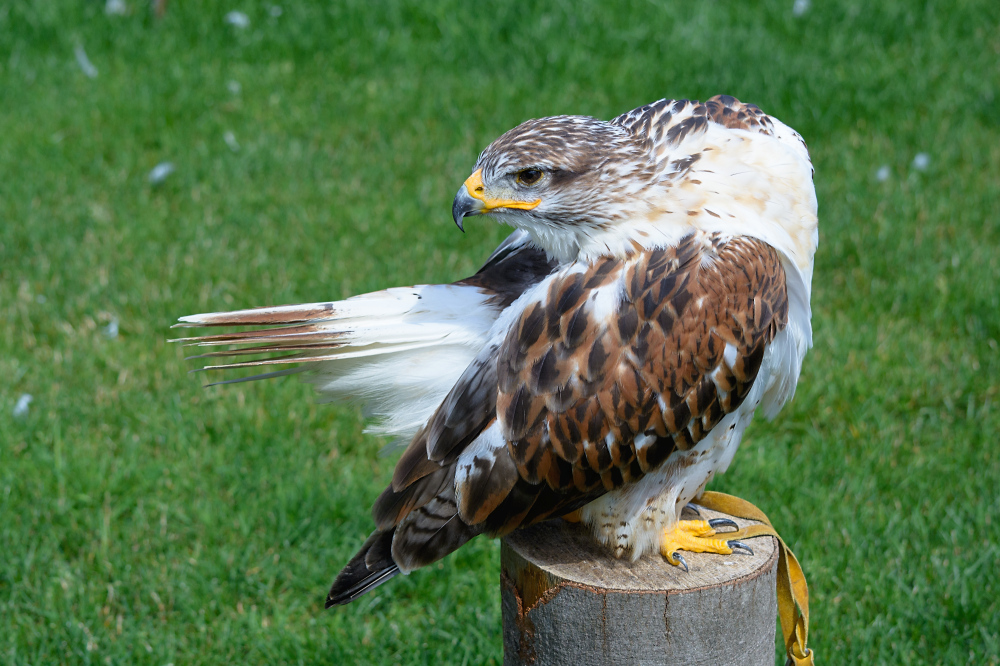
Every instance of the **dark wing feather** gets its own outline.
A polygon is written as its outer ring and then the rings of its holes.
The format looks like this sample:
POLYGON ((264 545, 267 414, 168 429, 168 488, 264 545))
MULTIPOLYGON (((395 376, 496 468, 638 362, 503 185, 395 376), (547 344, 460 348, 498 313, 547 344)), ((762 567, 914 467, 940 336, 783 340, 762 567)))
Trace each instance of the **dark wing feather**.
POLYGON ((506 308, 524 292, 554 271, 558 264, 543 251, 531 244, 529 234, 523 230, 516 230, 501 243, 476 274, 458 282, 460 284, 478 287, 483 291, 494 294, 491 302, 502 308, 506 308))
POLYGON ((350 603, 398 574, 401 570, 391 558, 392 531, 384 532, 375 531, 366 541, 358 552, 340 572, 331 589, 326 600, 325 607, 350 603))

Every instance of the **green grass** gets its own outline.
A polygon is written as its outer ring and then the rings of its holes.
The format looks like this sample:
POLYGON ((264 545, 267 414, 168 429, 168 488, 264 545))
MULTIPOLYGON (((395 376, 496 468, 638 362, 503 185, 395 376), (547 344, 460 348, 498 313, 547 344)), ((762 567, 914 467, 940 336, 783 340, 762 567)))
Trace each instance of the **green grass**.
POLYGON ((822 223, 814 289, 814 341, 795 400, 774 423, 755 422, 732 468, 712 488, 743 496, 766 510, 804 563, 812 590, 812 643, 822 663, 941 664, 1000 663, 1000 461, 1000 302, 1000 6, 993 2, 818 2, 795 18, 790 3, 573 2, 492 4, 403 2, 373 10, 364 2, 295 3, 273 18, 269 3, 172 2, 162 22, 147 16, 145 1, 129 0, 131 16, 105 16, 102 2, 19 2, 0 2, 0 660, 12 664, 501 663, 497 543, 478 540, 429 570, 398 579, 348 608, 322 611, 326 586, 371 528, 368 508, 392 472, 354 409, 316 404, 309 388, 293 380, 203 390, 168 337, 175 317, 193 312, 334 298, 397 284, 454 280, 472 271, 507 231, 482 223, 459 235, 449 217, 451 197, 488 141, 526 118, 569 112, 608 117, 663 96, 704 99, 722 91, 756 103, 802 132, 813 154, 822 223), (178 168, 160 187, 150 186, 146 174, 162 160, 178 168), (245 10, 253 23, 240 32, 222 19, 229 9, 245 10), (87 79, 73 57, 80 44, 100 73, 87 79), (13 418, 13 406, 23 392, 35 397, 26 418, 13 418), (925 172, 911 167, 918 151, 931 156, 925 172), (102 333, 112 319, 121 323, 115 339, 102 333), (227 148, 224 133, 233 132, 241 150, 227 148))

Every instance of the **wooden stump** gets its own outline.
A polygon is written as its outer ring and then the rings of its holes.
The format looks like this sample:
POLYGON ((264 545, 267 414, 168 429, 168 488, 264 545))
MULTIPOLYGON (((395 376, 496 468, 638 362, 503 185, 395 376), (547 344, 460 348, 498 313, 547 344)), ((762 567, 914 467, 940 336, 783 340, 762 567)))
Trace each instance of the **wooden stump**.
MULTIPOLYGON (((727 556, 684 552, 690 571, 669 565, 661 556, 647 556, 636 562, 615 559, 606 548, 597 544, 585 526, 556 520, 515 532, 503 540, 501 582, 505 666, 568 666, 734 664, 742 666, 773 665, 775 660, 777 541, 770 536, 747 540, 755 555, 736 552, 727 556)), ((702 508, 704 520, 723 515, 702 508)), ((752 522, 728 516, 742 527, 752 522)))

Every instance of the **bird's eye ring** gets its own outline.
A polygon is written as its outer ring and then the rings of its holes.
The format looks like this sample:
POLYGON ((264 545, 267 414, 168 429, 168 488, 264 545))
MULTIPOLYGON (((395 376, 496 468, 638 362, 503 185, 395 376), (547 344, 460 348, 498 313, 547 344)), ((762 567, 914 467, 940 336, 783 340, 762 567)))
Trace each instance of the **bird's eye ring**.
POLYGON ((530 186, 534 185, 541 180, 543 174, 542 170, 530 168, 532 169, 524 169, 516 174, 516 179, 519 184, 530 186))

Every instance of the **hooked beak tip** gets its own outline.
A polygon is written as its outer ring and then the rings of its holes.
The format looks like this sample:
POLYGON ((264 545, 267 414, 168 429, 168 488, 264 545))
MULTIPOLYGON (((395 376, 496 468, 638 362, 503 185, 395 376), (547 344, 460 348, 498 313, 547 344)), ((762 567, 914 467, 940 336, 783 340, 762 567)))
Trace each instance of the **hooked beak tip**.
POLYGON ((464 232, 464 217, 471 215, 476 215, 481 214, 484 210, 484 205, 482 200, 472 197, 464 183, 459 189, 454 199, 452 211, 453 219, 458 228, 464 232))

